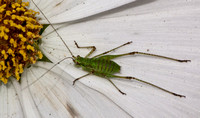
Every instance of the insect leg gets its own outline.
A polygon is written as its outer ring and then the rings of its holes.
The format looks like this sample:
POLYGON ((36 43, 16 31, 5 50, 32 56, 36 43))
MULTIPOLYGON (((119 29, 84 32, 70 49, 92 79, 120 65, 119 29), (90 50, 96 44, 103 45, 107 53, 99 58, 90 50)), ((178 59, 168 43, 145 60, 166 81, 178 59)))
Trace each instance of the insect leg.
POLYGON ((85 58, 91 55, 96 49, 96 47, 95 46, 91 46, 81 47, 78 45, 76 41, 74 41, 76 46, 78 47, 76 48, 92 48, 92 49, 85 57, 85 58))
POLYGON ((153 84, 139 79, 134 77, 126 76, 122 76, 112 75, 112 77, 117 78, 130 79, 134 79, 141 82, 152 86, 159 89, 171 94, 175 96, 182 97, 186 97, 186 96, 175 93, 167 90, 158 86, 153 84))
POLYGON ((111 81, 111 83, 121 94, 126 95, 126 93, 122 92, 111 80, 110 78, 106 78, 110 83, 111 81))
POLYGON ((73 85, 74 85, 76 81, 80 80, 82 78, 87 76, 91 74, 92 73, 87 73, 89 74, 86 74, 78 78, 73 81, 73 85))
POLYGON ((119 48, 132 43, 132 41, 128 42, 117 47, 108 51, 102 53, 98 55, 94 56, 95 58, 106 54, 119 48))
POLYGON ((158 55, 148 53, 140 52, 134 51, 136 52, 124 53, 126 54, 112 55, 106 55, 99 58, 103 58, 112 59, 119 57, 129 55, 133 55, 137 54, 146 55, 157 57, 166 59, 175 61, 180 62, 189 62, 192 60, 181 60, 169 57, 158 55))
POLYGON ((140 52, 132 52, 128 54, 132 55, 137 54, 146 55, 153 56, 161 58, 163 58, 175 61, 182 62, 190 62, 192 60, 181 60, 169 57, 158 55, 148 53, 140 52))

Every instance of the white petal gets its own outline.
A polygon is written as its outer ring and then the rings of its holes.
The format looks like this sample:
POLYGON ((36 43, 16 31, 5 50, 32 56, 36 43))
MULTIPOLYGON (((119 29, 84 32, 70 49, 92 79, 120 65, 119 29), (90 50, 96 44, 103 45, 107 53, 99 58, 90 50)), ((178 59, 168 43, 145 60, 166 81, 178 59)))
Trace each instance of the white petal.
MULTIPOLYGON (((24 114, 22 108, 21 103, 19 99, 19 96, 16 91, 17 91, 15 85, 14 87, 12 82, 8 82, 8 84, 7 85, 1 84, 0 95, 1 96, 0 99, 0 105, 1 103, 0 112, 0 117, 3 118, 8 118, 12 117, 17 118, 23 118, 24 116, 24 114)), ((13 79, 12 77, 11 79, 13 79)), ((15 79, 14 81, 16 81, 15 79)))
POLYGON ((178 12, 183 14, 188 12, 188 8, 189 9, 190 9, 189 11, 194 10, 198 10, 199 8, 200 1, 198 0, 185 0, 187 1, 179 0, 175 0, 177 1, 171 0, 150 0, 146 1, 142 0, 138 0, 130 4, 123 6, 119 8, 103 14, 104 16, 100 18, 107 18, 118 17, 126 15, 134 15, 138 17, 138 16, 146 14, 151 14, 155 16, 159 15, 164 13, 170 15, 174 15, 178 12))
MULTIPOLYGON (((94 0, 53 0, 33 0, 34 2, 38 7, 45 15, 50 21, 52 23, 58 23, 76 20, 80 19, 97 14, 105 11, 110 10, 135 1, 135 0, 94 0)), ((42 23, 48 23, 45 19, 40 22, 42 23)), ((33 6, 33 3, 32 4, 33 6)))
MULTIPOLYGON (((134 81, 118 80, 113 80, 116 85, 123 91, 127 93, 127 97, 122 95, 106 80, 93 76, 89 76, 82 79, 80 81, 93 88, 110 98, 122 108, 134 117, 160 117, 164 116, 169 117, 196 117, 200 115, 199 109, 200 103, 199 99, 200 95, 199 91, 200 89, 199 71, 200 63, 200 42, 199 38, 200 26, 200 16, 196 15, 200 13, 200 8, 194 3, 189 4, 179 1, 182 7, 175 9, 170 9, 167 11, 161 9, 167 9, 161 6, 159 13, 146 13, 138 15, 137 16, 124 14, 124 16, 118 17, 106 17, 102 19, 67 25, 63 25, 58 31, 74 54, 83 56, 89 52, 89 50, 83 49, 77 49, 73 41, 77 41, 80 46, 87 46, 94 45, 98 48, 94 55, 106 51, 129 41, 133 41, 133 43, 114 52, 111 54, 116 54, 134 51, 140 51, 153 53, 181 59, 189 59, 193 61, 190 63, 180 63, 158 58, 143 56, 129 56, 116 59, 114 60, 123 67, 120 75, 125 75, 134 76, 146 81, 153 83, 168 90, 181 94, 186 95, 186 98, 182 98, 176 97, 145 84, 134 81)), ((48 57, 52 59, 55 62, 61 59, 65 56, 71 56, 58 37, 55 37, 55 32, 45 37, 43 49, 48 57)), ((67 60, 59 65, 64 68, 64 70, 76 78, 81 76, 86 73, 76 68, 72 65, 72 61, 67 60)), ((173 5, 171 2, 167 5, 173 5)))
POLYGON ((45 117, 43 118, 52 117, 60 118, 79 117, 103 117, 107 118, 112 117, 131 117, 126 112, 102 94, 98 93, 98 92, 93 90, 78 82, 76 83, 76 87, 72 85, 73 78, 58 68, 54 68, 53 70, 41 77, 40 76, 48 70, 46 68, 52 67, 52 64, 37 63, 37 65, 33 65, 36 67, 31 67, 27 73, 28 76, 23 78, 22 83, 22 91, 24 99, 26 104, 25 108, 27 113, 28 117, 45 117), (31 112, 34 112, 34 107, 37 112, 38 116, 32 116, 31 112), (33 108, 33 111, 28 110, 33 108), (42 67, 38 66, 41 65, 42 67))

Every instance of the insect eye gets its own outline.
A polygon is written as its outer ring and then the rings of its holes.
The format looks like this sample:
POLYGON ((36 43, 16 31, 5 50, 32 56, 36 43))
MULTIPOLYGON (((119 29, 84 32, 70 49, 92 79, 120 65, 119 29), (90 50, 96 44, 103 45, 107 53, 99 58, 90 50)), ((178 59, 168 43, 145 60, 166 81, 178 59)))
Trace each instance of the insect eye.
MULTIPOLYGON (((75 60, 72 61, 77 65, 80 65, 80 63, 79 63, 75 60)), ((78 56, 77 55, 77 57, 78 57, 78 56)))
POLYGON ((81 63, 75 62, 75 63, 78 67, 80 64, 81 63))

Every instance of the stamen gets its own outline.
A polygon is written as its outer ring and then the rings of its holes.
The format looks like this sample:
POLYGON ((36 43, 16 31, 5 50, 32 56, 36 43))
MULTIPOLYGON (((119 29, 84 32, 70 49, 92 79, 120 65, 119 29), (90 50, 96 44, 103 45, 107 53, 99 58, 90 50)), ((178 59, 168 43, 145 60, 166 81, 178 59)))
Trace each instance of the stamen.
POLYGON ((39 13, 33 10, 29 9, 28 10, 29 2, 22 2, 22 0, 0 0, 0 80, 5 84, 7 83, 9 78, 12 76, 19 80, 20 76, 23 72, 25 67, 30 66, 28 65, 36 63, 37 59, 41 59, 43 56, 41 52, 38 48, 38 41, 41 37, 39 33, 42 27, 42 25, 38 23, 36 16, 39 13))

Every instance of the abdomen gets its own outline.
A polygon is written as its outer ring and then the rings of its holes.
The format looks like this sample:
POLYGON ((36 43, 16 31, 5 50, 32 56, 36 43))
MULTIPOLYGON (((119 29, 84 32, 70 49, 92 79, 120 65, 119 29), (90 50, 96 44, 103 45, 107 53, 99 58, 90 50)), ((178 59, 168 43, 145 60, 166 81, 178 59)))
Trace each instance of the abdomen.
POLYGON ((117 73, 120 71, 120 66, 118 64, 113 61, 105 59, 99 58, 82 58, 81 61, 82 59, 81 64, 82 68, 87 71, 92 72, 97 75, 101 76, 103 75, 107 75, 117 73))

